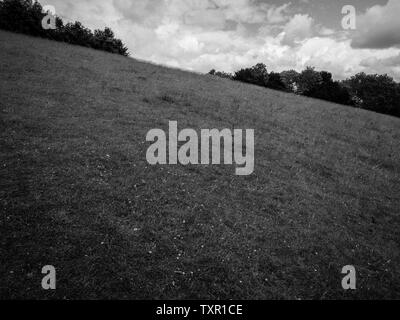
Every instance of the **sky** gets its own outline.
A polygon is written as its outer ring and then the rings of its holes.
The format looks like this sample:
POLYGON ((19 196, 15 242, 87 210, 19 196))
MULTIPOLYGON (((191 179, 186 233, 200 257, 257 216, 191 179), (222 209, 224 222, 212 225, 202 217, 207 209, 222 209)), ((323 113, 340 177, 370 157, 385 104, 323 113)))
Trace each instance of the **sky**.
POLYGON ((230 72, 262 62, 266 64, 269 71, 279 71, 293 69, 300 71, 307 66, 313 66, 318 70, 330 71, 336 79, 343 79, 359 72, 387 74, 400 81, 400 0, 201 0, 41 0, 42 5, 54 5, 57 15, 63 17, 64 21, 77 20, 92 29, 109 26, 128 47, 132 57, 156 63, 199 72, 207 72, 212 69, 230 72), (344 30, 342 26, 342 9, 344 5, 352 5, 356 10, 356 30, 344 30))

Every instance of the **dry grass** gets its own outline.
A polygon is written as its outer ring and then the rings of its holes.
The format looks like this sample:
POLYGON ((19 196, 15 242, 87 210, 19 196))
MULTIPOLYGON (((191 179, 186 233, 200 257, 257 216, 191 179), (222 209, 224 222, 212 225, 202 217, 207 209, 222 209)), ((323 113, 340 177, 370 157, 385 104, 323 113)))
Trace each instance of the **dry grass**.
POLYGON ((263 299, 400 298, 400 216, 400 119, 212 77, 165 68, 106 53, 0 31, 0 257, 0 298, 126 298, 135 299, 158 298, 263 299), (167 129, 168 120, 177 120, 180 128, 254 128, 256 135, 256 163, 254 175, 247 177, 234 176, 234 167, 218 166, 179 166, 149 167, 146 162, 146 133, 153 128, 167 129), (40 289, 41 266, 53 264, 58 271, 58 290, 46 293, 40 289), (341 287, 341 267, 354 264, 358 272, 358 291, 344 292, 341 287))

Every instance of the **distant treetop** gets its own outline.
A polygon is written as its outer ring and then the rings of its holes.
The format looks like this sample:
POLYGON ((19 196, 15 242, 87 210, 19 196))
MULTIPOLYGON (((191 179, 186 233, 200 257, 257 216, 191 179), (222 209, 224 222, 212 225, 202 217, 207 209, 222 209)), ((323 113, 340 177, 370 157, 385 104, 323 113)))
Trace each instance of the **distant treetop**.
POLYGON ((314 67, 308 66, 300 73, 294 70, 283 71, 279 73, 272 72, 268 73, 266 65, 261 62, 252 67, 241 69, 235 72, 233 76, 224 72, 220 72, 213 69, 208 73, 212 75, 229 78, 233 80, 244 82, 268 88, 289 92, 320 99, 340 104, 352 106, 395 116, 400 117, 400 85, 387 75, 368 75, 364 73, 360 73, 344 81, 334 81, 330 72, 324 71, 316 71, 314 67))

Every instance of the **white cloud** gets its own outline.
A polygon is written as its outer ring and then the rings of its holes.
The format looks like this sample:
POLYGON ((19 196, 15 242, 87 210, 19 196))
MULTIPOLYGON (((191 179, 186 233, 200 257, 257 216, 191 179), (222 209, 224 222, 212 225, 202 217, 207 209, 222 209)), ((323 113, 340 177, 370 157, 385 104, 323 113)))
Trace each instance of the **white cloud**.
POLYGON ((286 22, 288 20, 287 9, 289 8, 290 4, 291 3, 286 3, 288 4, 284 4, 278 7, 272 7, 268 9, 267 14, 267 18, 268 22, 273 24, 286 22))
POLYGON ((324 36, 333 36, 335 34, 335 30, 328 28, 322 26, 319 31, 319 35, 324 36))
POLYGON ((195 37, 191 36, 185 36, 184 38, 178 41, 179 46, 186 52, 190 52, 197 53, 201 52, 202 48, 204 47, 204 43, 200 43, 195 37))
POLYGON ((283 43, 288 44, 292 44, 303 40, 312 36, 313 32, 313 19, 309 15, 305 14, 297 14, 284 26, 284 36, 283 43))

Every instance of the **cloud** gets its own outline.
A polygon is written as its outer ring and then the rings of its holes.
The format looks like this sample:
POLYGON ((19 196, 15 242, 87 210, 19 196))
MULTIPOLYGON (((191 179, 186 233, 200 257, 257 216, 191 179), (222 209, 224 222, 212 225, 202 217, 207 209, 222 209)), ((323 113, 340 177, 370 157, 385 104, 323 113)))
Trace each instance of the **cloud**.
POLYGON ((319 35, 324 36, 331 36, 335 35, 335 30, 328 28, 322 26, 319 31, 319 35))
POLYGON ((267 19, 268 23, 275 24, 285 22, 289 19, 287 12, 290 5, 290 3, 286 3, 278 7, 272 7, 268 9, 267 14, 267 19))
POLYGON ((369 70, 370 73, 375 73, 382 74, 386 73, 392 76, 396 79, 400 79, 400 54, 392 56, 386 58, 381 59, 374 57, 369 57, 361 61, 359 64, 369 70))
POLYGON ((400 54, 400 49, 390 48, 380 50, 368 49, 356 49, 351 46, 351 40, 344 36, 344 32, 339 33, 322 25, 317 16, 308 14, 296 14, 296 3, 291 4, 281 1, 277 4, 267 4, 258 0, 87 0, 78 1, 65 0, 51 0, 58 13, 72 19, 77 19, 90 28, 98 28, 111 27, 128 47, 132 57, 160 64, 201 72, 208 72, 211 68, 230 72, 262 62, 266 64, 269 70, 279 71, 287 69, 301 70, 308 65, 332 72, 335 77, 341 79, 360 71, 380 73, 378 68, 400 80, 396 57, 400 54))
POLYGON ((197 38, 188 35, 178 41, 179 46, 186 52, 190 52, 197 53, 201 52, 204 46, 204 43, 199 42, 197 38))
POLYGON ((399 17, 400 13, 400 0, 389 0, 385 6, 377 5, 370 8, 362 15, 357 18, 357 31, 353 39, 352 46, 355 48, 372 48, 377 49, 395 47, 400 47, 400 21, 399 17))
POLYGON ((284 26, 284 33, 283 44, 293 44, 297 42, 301 41, 307 38, 310 38, 313 33, 313 19, 309 15, 305 14, 297 14, 284 26))

